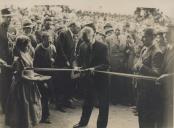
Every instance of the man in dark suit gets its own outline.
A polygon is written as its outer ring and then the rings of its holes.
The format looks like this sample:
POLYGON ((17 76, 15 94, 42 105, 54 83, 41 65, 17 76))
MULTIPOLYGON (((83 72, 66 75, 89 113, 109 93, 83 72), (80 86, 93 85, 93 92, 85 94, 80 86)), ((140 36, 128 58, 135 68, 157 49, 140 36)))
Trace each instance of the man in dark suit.
MULTIPOLYGON (((80 29, 79 25, 73 22, 69 25, 67 30, 61 32, 59 35, 55 44, 57 52, 57 56, 55 62, 56 67, 59 68, 72 68, 73 66, 74 55, 76 48, 77 45, 74 40, 74 35, 78 33, 80 29)), ((65 112, 62 107, 68 107, 72 108, 71 102, 69 101, 72 96, 72 95, 74 88, 73 83, 70 77, 70 72, 60 72, 54 80, 58 82, 56 83, 60 83, 61 80, 61 85, 56 85, 56 105, 57 109, 63 112, 65 112)))
POLYGON ((174 25, 172 24, 168 26, 168 35, 167 33, 168 44, 166 52, 164 56, 164 60, 162 64, 161 70, 161 74, 163 74, 158 78, 158 82, 160 82, 161 91, 162 95, 162 105, 161 103, 162 109, 162 114, 160 122, 160 128, 172 128, 173 126, 173 90, 174 92, 173 88, 174 82, 173 83, 174 77, 174 25))
MULTIPOLYGON (((1 10, 2 18, 3 21, 2 22, 0 25, 0 60, 4 61, 3 62, 3 63, 10 64, 12 63, 12 56, 11 58, 9 47, 7 34, 8 30, 11 20, 12 13, 11 12, 9 9, 10 8, 6 8, 1 10)), ((11 78, 11 71, 8 71, 10 70, 4 67, 3 67, 1 68, 0 69, 0 101, 2 106, 2 110, 4 113, 5 109, 6 99, 7 99, 10 86, 11 78)))
MULTIPOLYGON (((137 106, 138 112, 139 124, 140 128, 154 128, 158 121, 158 119, 160 115, 158 115, 160 110, 160 104, 161 100, 160 93, 158 86, 155 85, 155 81, 145 80, 139 80, 138 89, 138 97, 137 106)), ((146 28, 148 29, 145 29, 143 39, 144 47, 141 52, 141 54, 139 60, 136 64, 135 67, 137 70, 141 75, 154 76, 159 76, 160 74, 160 69, 162 60, 163 62, 163 57, 162 53, 159 48, 158 48, 153 44, 154 34, 154 30, 150 28, 146 28)))
POLYGON ((108 88, 108 79, 107 75, 102 74, 98 73, 93 74, 93 70, 95 69, 90 67, 99 67, 96 69, 103 70, 107 70, 109 64, 108 53, 108 47, 103 43, 99 42, 94 39, 95 35, 93 29, 89 27, 85 27, 82 31, 82 37, 84 42, 81 44, 79 54, 78 63, 80 67, 86 68, 90 68, 92 72, 84 72, 82 75, 83 85, 85 88, 85 99, 82 112, 82 115, 79 123, 73 126, 75 127, 72 128, 80 128, 86 126, 88 123, 94 106, 95 100, 95 94, 97 94, 99 102, 99 112, 97 124, 97 128, 105 128, 107 127, 108 117, 109 107, 108 88), (100 67, 97 66, 101 65, 100 66, 100 67))

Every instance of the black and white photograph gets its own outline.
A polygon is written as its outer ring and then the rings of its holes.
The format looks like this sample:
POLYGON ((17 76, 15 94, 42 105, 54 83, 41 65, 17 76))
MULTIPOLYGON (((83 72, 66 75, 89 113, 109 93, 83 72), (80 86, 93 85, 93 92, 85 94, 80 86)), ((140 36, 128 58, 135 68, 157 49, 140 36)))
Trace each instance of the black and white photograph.
POLYGON ((173 113, 174 59, 174 0, 0 0, 0 128, 174 128, 173 123, 173 113))

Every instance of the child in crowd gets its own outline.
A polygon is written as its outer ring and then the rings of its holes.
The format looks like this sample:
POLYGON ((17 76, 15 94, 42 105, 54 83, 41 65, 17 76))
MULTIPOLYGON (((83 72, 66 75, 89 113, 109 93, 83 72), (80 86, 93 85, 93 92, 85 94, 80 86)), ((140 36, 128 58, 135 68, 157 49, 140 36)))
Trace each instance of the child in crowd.
MULTIPOLYGON (((42 43, 38 44, 38 45, 35 50, 34 63, 34 67, 45 68, 50 68, 54 66, 54 62, 56 55, 56 49, 54 45, 52 43, 51 37, 48 32, 43 32, 42 35, 42 43)), ((42 97, 41 96, 42 110, 42 116, 41 123, 51 123, 49 117, 49 103, 51 87, 51 81, 47 82, 39 82, 39 89, 41 93, 42 97)), ((48 74, 48 72, 38 72, 41 74, 48 74)))

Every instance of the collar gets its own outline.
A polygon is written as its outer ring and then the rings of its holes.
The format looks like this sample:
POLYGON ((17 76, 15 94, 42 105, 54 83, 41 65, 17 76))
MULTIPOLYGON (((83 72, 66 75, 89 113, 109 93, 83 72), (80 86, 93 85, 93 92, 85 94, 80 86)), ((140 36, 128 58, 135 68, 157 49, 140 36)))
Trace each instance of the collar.
POLYGON ((172 50, 174 49, 174 45, 168 44, 167 47, 167 49, 172 50))
POLYGON ((96 40, 95 39, 94 37, 91 43, 94 44, 96 40))
POLYGON ((74 34, 72 32, 70 28, 69 27, 69 31, 72 37, 73 37, 74 34))
POLYGON ((41 42, 41 47, 45 50, 49 49, 50 45, 46 48, 46 46, 45 48, 41 42))
POLYGON ((30 57, 29 53, 25 53, 21 51, 20 52, 21 57, 25 62, 26 63, 31 66, 33 66, 33 60, 31 56, 30 57))
POLYGON ((148 47, 147 48, 146 46, 147 50, 149 50, 155 45, 153 44, 148 47))

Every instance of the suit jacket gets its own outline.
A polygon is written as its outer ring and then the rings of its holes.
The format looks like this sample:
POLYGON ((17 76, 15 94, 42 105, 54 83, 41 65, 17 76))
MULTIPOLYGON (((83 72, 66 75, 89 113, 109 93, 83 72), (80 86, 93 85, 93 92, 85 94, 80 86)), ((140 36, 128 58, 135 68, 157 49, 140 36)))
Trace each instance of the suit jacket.
POLYGON ((147 50, 145 49, 147 48, 142 49, 142 51, 140 57, 142 60, 143 65, 140 70, 140 73, 143 75, 155 76, 159 76, 160 74, 161 64, 163 63, 161 63, 163 60, 163 55, 160 49, 154 45, 152 46, 147 50))
MULTIPOLYGON (((90 47, 90 45, 88 43, 84 42, 80 45, 78 61, 78 65, 81 67, 85 68, 96 67, 94 66, 104 65, 96 69, 101 70, 107 70, 109 65, 108 48, 105 44, 97 41, 96 40, 92 47, 90 47)), ((89 78, 91 81, 91 79, 94 80, 95 84, 97 81, 97 85, 107 85, 108 76, 100 73, 95 73, 94 77, 87 73, 85 75, 87 79, 89 78)))
MULTIPOLYGON (((155 81, 147 80, 139 80, 138 83, 138 108, 140 109, 144 109, 148 111, 152 110, 152 111, 158 108, 159 108, 160 99, 159 90, 158 86, 155 85, 155 81)), ((140 74, 150 76, 158 76, 160 75, 161 63, 163 61, 163 57, 162 53, 159 48, 158 48, 154 45, 147 50, 145 49, 147 48, 142 49, 142 51, 140 55, 140 59, 142 59, 143 66, 141 68, 139 72, 140 74)))
POLYGON ((88 68, 97 66, 102 65, 107 65, 107 66, 103 66, 100 68, 99 69, 104 70, 108 69, 106 67, 109 65, 108 48, 105 44, 98 41, 95 41, 95 42, 91 48, 90 45, 88 43, 84 42, 80 45, 79 52, 78 62, 79 66, 83 67, 84 68, 88 68))
POLYGON ((5 23, 1 23, 0 26, 0 58, 7 62, 9 64, 11 62, 10 57, 9 51, 8 40, 7 35, 8 27, 5 23))
POLYGON ((167 49, 167 50, 164 56, 164 60, 162 64, 161 73, 163 74, 170 73, 174 73, 174 66, 173 68, 174 62, 174 48, 170 49, 167 49))
POLYGON ((70 32, 70 30, 66 30, 68 31, 62 31, 58 37, 56 42, 55 44, 57 52, 56 65, 57 66, 66 67, 66 62, 69 61, 71 65, 72 63, 75 46, 75 42, 74 44, 73 38, 70 32))
MULTIPOLYGON (((174 83, 173 79, 174 81, 174 75, 173 75, 169 77, 167 77, 164 79, 163 79, 161 87, 161 93, 163 97, 163 109, 164 117, 165 117, 162 122, 164 127, 169 128, 167 127, 172 127, 173 125, 173 90, 174 92, 173 87, 174 83)), ((167 50, 165 54, 164 59, 161 70, 162 74, 167 74, 174 73, 174 48, 170 49, 167 49, 167 50)))

